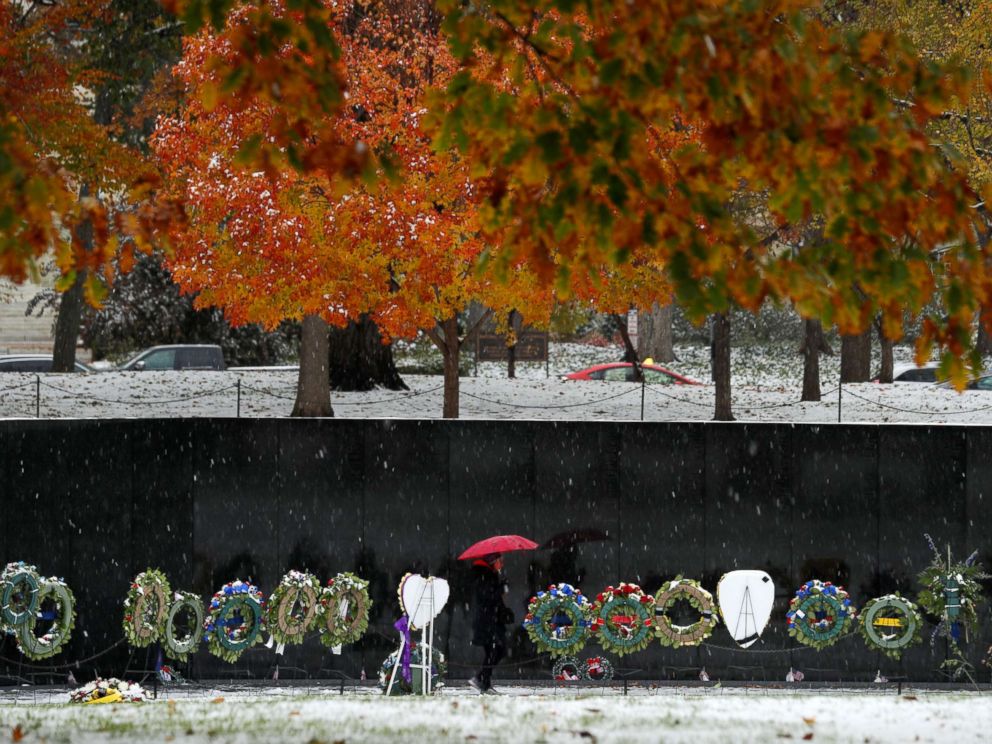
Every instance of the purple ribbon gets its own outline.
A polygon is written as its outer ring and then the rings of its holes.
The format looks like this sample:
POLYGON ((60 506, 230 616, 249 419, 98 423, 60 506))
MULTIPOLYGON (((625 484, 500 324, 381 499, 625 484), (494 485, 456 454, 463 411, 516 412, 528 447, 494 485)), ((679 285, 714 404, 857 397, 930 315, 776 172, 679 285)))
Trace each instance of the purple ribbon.
POLYGON ((401 618, 394 623, 394 627, 404 638, 404 648, 401 660, 401 673, 403 678, 408 684, 412 682, 412 673, 411 669, 412 653, 412 644, 409 618, 405 613, 401 618))

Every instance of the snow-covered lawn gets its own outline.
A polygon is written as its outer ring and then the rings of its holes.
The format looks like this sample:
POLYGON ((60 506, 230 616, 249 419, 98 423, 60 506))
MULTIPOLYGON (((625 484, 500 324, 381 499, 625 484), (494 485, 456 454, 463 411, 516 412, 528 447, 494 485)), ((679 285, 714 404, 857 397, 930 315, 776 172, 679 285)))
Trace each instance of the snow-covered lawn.
POLYGON ((626 698, 617 692, 558 692, 528 688, 507 688, 502 695, 480 697, 462 690, 447 690, 433 699, 389 698, 367 692, 338 695, 330 690, 264 690, 251 693, 209 690, 192 693, 180 688, 153 702, 125 705, 70 705, 60 702, 33 703, 28 695, 0 694, 0 735, 7 737, 19 726, 25 742, 101 742, 105 741, 184 742, 412 742, 447 741, 474 742, 685 742, 693 744, 809 740, 820 742, 987 742, 992 716, 987 694, 910 691, 810 691, 725 688, 636 689, 626 698))
MULTIPOLYGON (((222 372, 111 372, 83 375, 42 375, 6 373, 0 376, 0 418, 67 418, 214 416, 272 417, 288 416, 292 410, 297 374, 290 370, 222 372)), ((551 365, 518 365, 518 380, 507 380, 503 364, 479 364, 478 375, 461 379, 461 418, 521 419, 690 421, 712 419, 715 388, 708 381, 708 351, 695 346, 678 350, 681 358, 672 368, 707 384, 699 386, 649 385, 643 390, 637 383, 560 381, 561 374, 618 358, 618 349, 562 344, 554 345, 551 365)), ((733 392, 735 417, 742 421, 830 422, 838 421, 837 359, 825 358, 822 378, 823 399, 820 403, 800 403, 801 360, 796 355, 735 349, 733 392)), ((972 391, 962 393, 923 384, 845 384, 840 408, 843 422, 907 422, 992 424, 992 392, 972 391)), ((332 398, 335 416, 349 418, 436 418, 441 416, 443 379, 439 376, 405 375, 410 391, 377 390, 366 393, 335 393, 332 398)), ((900 348, 900 358, 908 362, 909 350, 900 348)))

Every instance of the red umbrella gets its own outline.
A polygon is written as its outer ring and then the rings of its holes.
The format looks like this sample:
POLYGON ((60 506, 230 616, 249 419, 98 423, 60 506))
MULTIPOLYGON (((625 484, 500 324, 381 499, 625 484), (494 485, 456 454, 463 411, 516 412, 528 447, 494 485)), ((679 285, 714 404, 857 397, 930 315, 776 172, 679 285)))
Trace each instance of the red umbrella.
POLYGON ((487 555, 522 550, 532 550, 538 547, 537 543, 518 535, 499 535, 482 540, 476 543, 463 552, 457 559, 466 560, 483 557, 487 555))

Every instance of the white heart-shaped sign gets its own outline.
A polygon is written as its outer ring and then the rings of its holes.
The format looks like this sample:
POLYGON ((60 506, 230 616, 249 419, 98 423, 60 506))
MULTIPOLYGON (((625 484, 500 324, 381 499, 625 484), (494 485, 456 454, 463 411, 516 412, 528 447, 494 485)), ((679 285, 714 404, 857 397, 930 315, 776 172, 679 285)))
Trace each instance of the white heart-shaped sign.
POLYGON ((737 570, 729 572, 722 577, 717 587, 717 601, 726 626, 736 642, 743 648, 747 648, 758 640, 770 617, 774 601, 775 591, 772 579, 766 572, 758 570, 737 570))
POLYGON ((448 601, 450 590, 447 580, 431 576, 426 578, 418 574, 406 574, 401 581, 399 587, 399 594, 402 610, 409 617, 411 629, 422 629, 438 615, 448 601))

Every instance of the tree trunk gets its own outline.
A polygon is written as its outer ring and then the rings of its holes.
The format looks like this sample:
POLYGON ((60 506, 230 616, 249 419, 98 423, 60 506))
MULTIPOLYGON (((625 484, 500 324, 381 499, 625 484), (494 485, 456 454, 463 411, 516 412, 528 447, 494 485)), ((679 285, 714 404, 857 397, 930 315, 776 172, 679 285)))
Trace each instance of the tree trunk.
MULTIPOLYGON (((76 359, 77 343, 81 325, 84 295, 85 270, 79 270, 75 281, 69 290, 62 293, 59 303, 54 332, 52 372, 73 372, 76 359)), ((78 226, 76 236, 82 248, 89 253, 93 247, 93 227, 91 221, 87 220, 78 226)), ((88 184, 83 184, 80 190, 80 198, 87 197, 90 192, 88 184)))
POLYGON ((292 413, 292 417, 333 417, 330 395, 330 379, 328 370, 329 354, 329 343, 328 324, 320 316, 308 315, 303 318, 300 351, 300 362, 297 395, 292 413))
MULTIPOLYGON (((515 379, 516 356, 515 355, 516 343, 507 346, 507 373, 509 379, 515 379)), ((518 334, 521 329, 518 321, 519 315, 516 310, 511 310, 509 314, 509 321, 510 331, 518 334)))
POLYGON ((341 391, 368 391, 380 386, 393 390, 409 390, 397 371, 391 345, 383 344, 377 325, 363 313, 357 322, 353 321, 343 328, 331 327, 329 333, 329 366, 330 384, 333 389, 341 391))
POLYGON ((871 350, 871 329, 869 328, 862 334, 850 336, 841 336, 841 383, 847 383, 867 382, 870 378, 871 350))
POLYGON ((821 395, 819 365, 819 357, 821 353, 833 354, 832 350, 826 342, 823 332, 821 322, 817 319, 805 319, 804 324, 804 338, 800 350, 804 358, 803 385, 801 401, 810 402, 817 402, 821 400, 821 395))
POLYGON ((976 349, 979 354, 984 357, 992 356, 992 336, 983 322, 983 317, 988 317, 992 322, 992 312, 983 305, 979 313, 978 322, 978 328, 976 340, 976 349))
POLYGON ((639 312, 638 355, 642 360, 651 357, 655 362, 668 363, 675 361, 675 357, 673 345, 673 321, 674 309, 671 303, 661 306, 655 303, 650 312, 639 312))
POLYGON ((893 382, 894 364, 893 353, 895 341, 887 339, 883 331, 881 317, 879 317, 876 324, 880 344, 881 360, 879 378, 879 382, 889 384, 893 382))
POLYGON ((715 314, 712 319, 712 342, 713 376, 715 384, 715 410, 714 421, 733 421, 731 390, 731 354, 730 340, 731 324, 729 312, 715 314))
POLYGON ((622 315, 616 315, 616 317, 625 351, 623 357, 623 361, 634 365, 635 374, 634 379, 638 382, 643 382, 643 374, 638 355, 629 334, 626 316, 622 315))
POLYGON ((457 318, 453 316, 441 323, 441 329, 443 333, 444 348, 442 348, 444 378, 443 419, 459 419, 459 362, 460 340, 458 335, 457 318))

